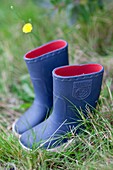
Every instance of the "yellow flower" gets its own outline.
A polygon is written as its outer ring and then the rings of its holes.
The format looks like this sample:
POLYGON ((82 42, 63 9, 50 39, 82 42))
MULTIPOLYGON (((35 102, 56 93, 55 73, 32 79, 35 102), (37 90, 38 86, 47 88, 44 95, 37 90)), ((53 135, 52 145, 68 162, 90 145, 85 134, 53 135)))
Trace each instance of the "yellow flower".
POLYGON ((86 5, 88 1, 89 0, 80 0, 80 4, 82 5, 86 5))
POLYGON ((27 23, 23 26, 22 30, 24 33, 28 33, 32 31, 33 28, 31 23, 27 23))

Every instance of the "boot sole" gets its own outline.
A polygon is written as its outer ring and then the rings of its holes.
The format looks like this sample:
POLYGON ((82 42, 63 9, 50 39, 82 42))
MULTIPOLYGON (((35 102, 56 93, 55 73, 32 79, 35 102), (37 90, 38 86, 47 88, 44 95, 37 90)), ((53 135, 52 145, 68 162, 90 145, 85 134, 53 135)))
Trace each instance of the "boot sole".
MULTIPOLYGON (((72 139, 67 142, 57 147, 49 149, 46 149, 46 151, 53 152, 60 152, 62 149, 63 147, 64 150, 72 143, 73 139, 72 139)), ((23 149, 25 149, 27 151, 32 151, 32 149, 28 148, 21 143, 20 139, 21 135, 19 138, 19 142, 23 149)), ((36 150, 40 148, 39 146, 36 150)))
POLYGON ((12 131, 15 136, 19 138, 21 137, 21 135, 17 133, 15 129, 15 125, 18 120, 17 118, 13 123, 12 126, 12 131))
POLYGON ((19 143, 22 147, 24 149, 27 151, 32 151, 32 149, 28 148, 21 143, 20 138, 22 136, 19 136, 19 143))

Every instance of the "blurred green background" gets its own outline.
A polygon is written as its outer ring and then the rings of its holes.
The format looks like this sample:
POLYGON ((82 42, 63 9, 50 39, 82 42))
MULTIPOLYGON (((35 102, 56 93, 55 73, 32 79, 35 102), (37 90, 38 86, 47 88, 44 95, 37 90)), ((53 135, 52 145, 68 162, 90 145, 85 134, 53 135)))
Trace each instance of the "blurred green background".
POLYGON ((61 38, 66 40, 69 44, 69 56, 70 64, 75 64, 87 62, 101 62, 101 64, 105 64, 105 66, 110 73, 109 76, 112 74, 112 68, 113 40, 113 3, 109 1, 95 0, 90 1, 86 0, 71 0, 73 1, 65 0, 28 0, 21 1, 7 0, 1 0, 0 3, 0 43, 0 90, 1 100, 4 100, 4 95, 2 98, 2 94, 6 94, 5 97, 9 96, 7 95, 17 94, 17 98, 22 98, 22 100, 30 100, 33 96, 32 86, 30 85, 29 78, 23 58, 24 54, 28 51, 47 42, 52 40, 61 38), (33 31, 27 34, 23 33, 22 30, 23 25, 29 21, 33 26, 33 31))

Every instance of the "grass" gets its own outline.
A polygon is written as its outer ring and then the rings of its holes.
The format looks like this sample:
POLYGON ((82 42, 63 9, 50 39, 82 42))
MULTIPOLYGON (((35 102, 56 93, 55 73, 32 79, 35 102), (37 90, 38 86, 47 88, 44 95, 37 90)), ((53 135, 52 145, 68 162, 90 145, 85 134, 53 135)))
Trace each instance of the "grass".
POLYGON ((71 144, 66 147, 62 148, 59 152, 48 152, 44 150, 35 150, 28 152, 22 149, 22 148, 19 144, 17 138, 12 134, 10 130, 6 130, 6 128, 1 128, 0 139, 1 150, 0 151, 0 160, 3 167, 7 162, 9 162, 14 163, 17 167, 19 169, 74 169, 112 169, 113 167, 113 160, 112 162, 113 156, 113 132, 112 123, 111 121, 113 116, 111 117, 113 111, 111 108, 111 112, 107 113, 106 108, 107 110, 111 104, 111 106, 113 105, 113 101, 112 100, 106 101, 106 98, 102 97, 102 94, 100 100, 101 104, 106 103, 104 104, 104 108, 105 109, 101 110, 101 106, 98 106, 98 110, 96 114, 95 115, 89 114, 89 118, 88 120, 84 120, 84 124, 86 128, 83 132, 83 133, 75 136, 74 137, 72 133, 72 140, 71 144))
POLYGON ((1 27, 0 38, 1 36, 0 49, 0 113, 0 169, 4 169, 4 167, 8 166, 7 163, 13 163, 19 169, 25 170, 30 169, 46 170, 49 169, 70 169, 93 170, 103 169, 112 170, 113 168, 113 70, 112 72, 113 64, 113 59, 112 55, 113 51, 113 32, 112 28, 113 22, 113 4, 106 6, 104 10, 98 12, 92 17, 91 21, 87 24, 80 20, 76 24, 69 26, 67 22, 65 11, 53 15, 52 10, 43 9, 38 7, 33 1, 24 1, 15 2, 12 0, 1 0, 0 13, 1 27), (84 121, 86 128, 82 134, 75 136, 71 134, 72 141, 70 145, 58 152, 48 152, 44 150, 34 150, 30 152, 27 152, 21 148, 17 139, 12 133, 11 128, 13 121, 23 113, 32 103, 34 96, 33 90, 25 64, 23 61, 23 55, 29 50, 54 39, 57 39, 62 38, 67 40, 69 44, 70 63, 75 63, 98 62, 104 65, 105 71, 102 90, 95 115, 89 114, 89 119, 84 121), (22 26, 29 21, 33 24, 33 33, 25 35, 22 31, 22 26))

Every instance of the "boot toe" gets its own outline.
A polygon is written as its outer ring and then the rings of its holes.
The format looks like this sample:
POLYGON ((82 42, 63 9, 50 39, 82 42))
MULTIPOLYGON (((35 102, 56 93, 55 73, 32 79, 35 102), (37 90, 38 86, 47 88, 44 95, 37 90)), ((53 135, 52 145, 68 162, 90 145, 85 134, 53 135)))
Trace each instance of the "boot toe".
POLYGON ((47 148, 52 148, 58 146, 62 143, 66 142, 68 140, 64 138, 64 139, 60 137, 66 133, 65 131, 65 127, 63 125, 61 129, 59 123, 54 123, 51 119, 51 115, 47 120, 38 125, 22 134, 20 138, 20 143, 23 148, 28 148, 28 150, 31 149, 42 148, 49 149, 47 148))
POLYGON ((45 118, 47 113, 47 109, 48 108, 44 107, 37 105, 39 104, 33 103, 33 105, 23 114, 13 126, 13 131, 17 133, 17 134, 21 134, 28 130, 32 128, 43 121, 45 118), (40 115, 38 114, 39 112, 40 114, 40 115))
POLYGON ((29 139, 28 136, 26 133, 23 133, 19 140, 19 142, 24 149, 28 150, 32 149, 32 141, 31 136, 29 139))
POLYGON ((21 135, 23 133, 28 129, 30 128, 26 121, 24 119, 20 118, 19 121, 18 119, 14 126, 14 130, 16 133, 21 135))
POLYGON ((33 130, 34 129, 31 129, 27 131, 22 134, 19 140, 20 143, 23 148, 28 150, 32 150, 34 147, 34 149, 38 147, 38 143, 36 141, 36 135, 33 130))

